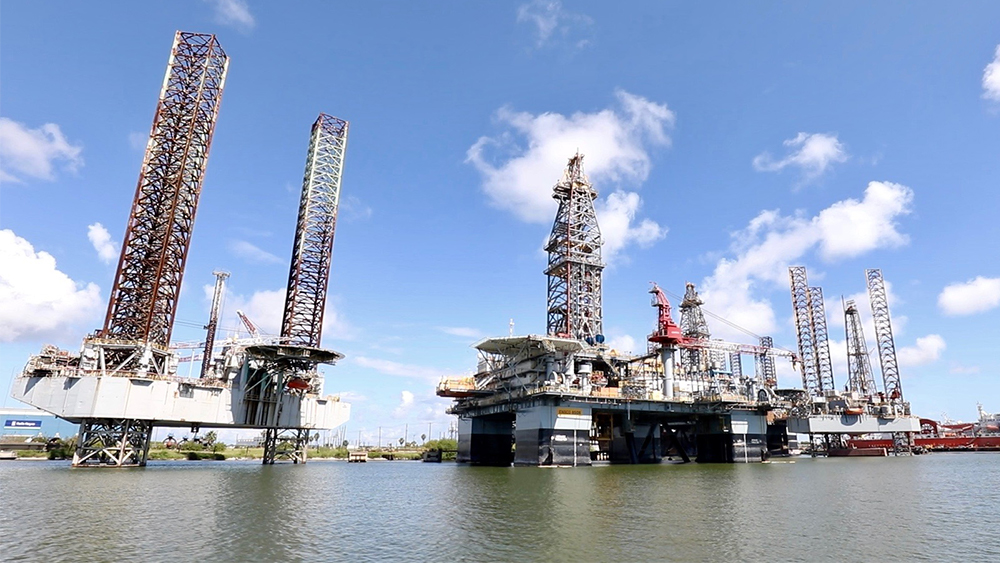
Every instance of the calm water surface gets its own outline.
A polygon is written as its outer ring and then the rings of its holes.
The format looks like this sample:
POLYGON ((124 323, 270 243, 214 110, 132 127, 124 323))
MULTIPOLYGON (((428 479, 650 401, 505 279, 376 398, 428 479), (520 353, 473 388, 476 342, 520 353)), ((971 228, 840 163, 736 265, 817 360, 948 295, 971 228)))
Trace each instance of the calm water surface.
POLYGON ((304 466, 262 466, 248 462, 153 462, 143 470, 73 470, 61 462, 0 462, 0 561, 382 561, 392 559, 419 561, 1000 561, 1000 453, 962 453, 874 459, 796 459, 794 464, 611 466, 574 469, 488 468, 407 462, 348 463, 313 461, 304 466))

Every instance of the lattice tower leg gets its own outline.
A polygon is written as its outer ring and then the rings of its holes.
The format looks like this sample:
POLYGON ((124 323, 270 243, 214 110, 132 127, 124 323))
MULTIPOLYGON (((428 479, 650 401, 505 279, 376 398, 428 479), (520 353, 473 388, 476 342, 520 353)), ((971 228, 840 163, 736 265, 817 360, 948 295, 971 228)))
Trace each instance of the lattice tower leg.
POLYGON ((85 419, 80 426, 78 444, 75 451, 72 466, 77 467, 113 467, 146 466, 153 424, 149 421, 126 419, 85 419))
POLYGON ((290 461, 296 464, 307 462, 307 449, 310 433, 309 429, 287 429, 267 428, 264 434, 264 451, 263 464, 270 465, 278 461, 290 461))
POLYGON ((898 432, 893 434, 893 454, 897 456, 907 456, 912 454, 913 444, 913 438, 912 433, 906 432, 898 432))

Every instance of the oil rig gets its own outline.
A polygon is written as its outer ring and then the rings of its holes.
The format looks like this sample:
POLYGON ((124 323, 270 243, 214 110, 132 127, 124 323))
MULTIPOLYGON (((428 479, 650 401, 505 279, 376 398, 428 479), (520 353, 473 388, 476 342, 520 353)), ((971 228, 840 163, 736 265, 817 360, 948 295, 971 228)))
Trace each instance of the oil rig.
POLYGON ((475 344, 479 364, 473 377, 445 378, 438 384, 437 395, 456 399, 449 412, 458 416, 458 461, 481 465, 586 466, 599 459, 617 463, 657 463, 671 457, 684 462, 760 462, 772 452, 788 451, 786 421, 796 395, 776 389, 775 357, 798 361, 796 353, 773 346, 771 337, 760 337, 752 345, 712 339, 695 285, 688 283, 681 305, 681 325, 674 323, 667 294, 654 284, 651 290, 658 320, 645 355, 623 355, 607 347, 603 333, 601 235, 594 206, 597 194, 583 170, 583 155, 575 154, 552 192, 559 205, 548 242, 546 334, 487 338, 475 344), (754 370, 743 370, 745 356, 753 357, 754 370))
POLYGON ((890 451, 896 455, 909 455, 913 450, 915 433, 921 430, 920 419, 911 415, 909 403, 905 401, 896 354, 885 283, 880 269, 865 270, 865 280, 870 303, 883 385, 882 391, 877 390, 858 306, 853 299, 843 302, 848 365, 848 381, 843 390, 838 390, 834 380, 822 287, 809 287, 805 266, 789 267, 790 284, 804 393, 799 397, 787 422, 790 431, 810 435, 811 452, 835 456, 860 455, 885 455, 890 451), (852 438, 871 434, 892 435, 892 448, 867 448, 849 447, 852 438))
POLYGON ((238 428, 263 430, 264 465, 280 460, 305 463, 308 438, 315 430, 335 428, 348 420, 351 406, 332 396, 321 397, 323 378, 316 368, 321 364, 333 364, 344 356, 320 345, 349 122, 322 113, 312 126, 282 320, 280 337, 228 339, 217 345, 215 337, 227 273, 218 271, 205 341, 188 347, 203 347, 202 365, 198 377, 183 377, 177 374, 180 345, 171 345, 171 334, 210 147, 230 61, 214 35, 176 32, 123 242, 122 249, 103 327, 86 337, 78 354, 48 346, 32 357, 13 384, 12 397, 80 425, 73 466, 145 466, 153 427, 238 428))

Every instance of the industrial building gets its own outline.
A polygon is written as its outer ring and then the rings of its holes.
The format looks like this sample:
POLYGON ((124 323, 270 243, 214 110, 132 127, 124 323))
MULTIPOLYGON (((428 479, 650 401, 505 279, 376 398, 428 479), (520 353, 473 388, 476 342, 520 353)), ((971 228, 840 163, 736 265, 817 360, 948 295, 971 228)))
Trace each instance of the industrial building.
POLYGON ((12 386, 12 397, 81 426, 73 466, 145 466, 153 427, 222 428, 251 428, 264 430, 264 464, 286 459, 297 463, 306 461, 306 444, 312 431, 337 427, 347 421, 351 406, 332 396, 322 397, 323 380, 316 366, 334 363, 343 356, 320 345, 349 122, 321 113, 311 129, 280 336, 263 337, 252 330, 250 339, 214 340, 227 273, 218 271, 205 342, 190 344, 171 343, 171 334, 214 129, 230 61, 214 35, 176 32, 137 185, 103 327, 86 337, 78 354, 49 346, 31 358, 12 386), (202 348, 202 365, 197 377, 182 377, 177 371, 181 349, 202 348))

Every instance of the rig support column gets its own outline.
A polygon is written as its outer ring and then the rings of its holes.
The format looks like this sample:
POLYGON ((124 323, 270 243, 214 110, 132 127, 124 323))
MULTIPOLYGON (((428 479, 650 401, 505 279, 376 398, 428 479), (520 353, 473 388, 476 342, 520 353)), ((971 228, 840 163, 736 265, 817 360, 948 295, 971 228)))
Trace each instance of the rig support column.
POLYGON ((145 466, 147 459, 153 425, 151 421, 127 419, 86 419, 80 424, 79 439, 72 463, 73 467, 116 467, 145 466))
POLYGON ((713 417, 704 417, 698 420, 698 462, 720 463, 751 463, 763 461, 767 455, 767 429, 766 416, 757 412, 745 411, 734 411, 730 414, 713 417))
POLYGON ((307 447, 310 433, 309 429, 290 429, 268 428, 264 431, 264 450, 262 462, 265 465, 272 465, 277 460, 291 461, 296 464, 307 462, 307 447))
POLYGON ((513 440, 513 418, 509 416, 489 417, 460 417, 458 421, 458 451, 456 461, 468 463, 475 465, 498 466, 509 466, 513 460, 512 450, 513 440))
POLYGON ((566 466, 576 466, 591 465, 590 450, 590 436, 592 416, 590 407, 573 408, 559 407, 551 405, 542 405, 517 410, 515 426, 515 465, 549 466, 553 465, 566 466))

